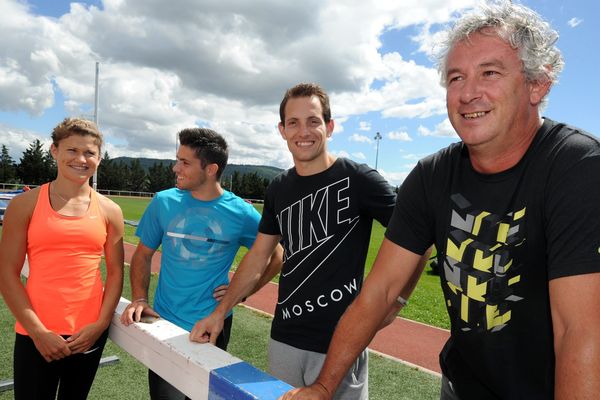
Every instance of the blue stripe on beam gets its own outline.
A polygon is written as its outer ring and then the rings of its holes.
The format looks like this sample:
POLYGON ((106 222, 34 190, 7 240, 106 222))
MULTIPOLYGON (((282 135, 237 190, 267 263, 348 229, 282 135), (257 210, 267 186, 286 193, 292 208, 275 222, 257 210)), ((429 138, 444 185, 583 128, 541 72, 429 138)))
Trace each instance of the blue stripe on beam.
POLYGON ((273 377, 245 362, 240 362, 226 367, 215 369, 211 371, 209 381, 209 389, 208 400, 223 400, 228 399, 253 400, 257 399, 264 400, 275 400, 280 396, 293 388, 288 384, 273 377))

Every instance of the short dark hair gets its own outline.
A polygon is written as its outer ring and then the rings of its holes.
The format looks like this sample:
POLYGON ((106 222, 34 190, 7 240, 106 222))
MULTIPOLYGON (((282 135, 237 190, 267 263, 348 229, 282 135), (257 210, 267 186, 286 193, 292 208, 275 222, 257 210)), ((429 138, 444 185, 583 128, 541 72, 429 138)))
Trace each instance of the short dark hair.
POLYGON ((196 156, 200 161, 203 169, 209 164, 217 164, 218 168, 216 176, 218 181, 227 165, 228 157, 228 145, 224 138, 219 134, 211 129, 203 128, 185 128, 178 133, 180 144, 190 147, 195 151, 196 156))
POLYGON ((92 136, 94 140, 94 144, 96 144, 100 151, 103 143, 103 137, 94 122, 80 118, 66 118, 54 128, 51 135, 52 141, 55 147, 58 147, 60 141, 73 135, 86 136, 92 136))
POLYGON ((331 112, 329 98, 324 89, 319 85, 315 83, 300 83, 286 91, 283 100, 281 101, 279 111, 281 123, 285 126, 285 108, 287 103, 290 98, 309 97, 316 96, 319 100, 321 104, 323 115, 323 121, 328 124, 331 119, 331 112))

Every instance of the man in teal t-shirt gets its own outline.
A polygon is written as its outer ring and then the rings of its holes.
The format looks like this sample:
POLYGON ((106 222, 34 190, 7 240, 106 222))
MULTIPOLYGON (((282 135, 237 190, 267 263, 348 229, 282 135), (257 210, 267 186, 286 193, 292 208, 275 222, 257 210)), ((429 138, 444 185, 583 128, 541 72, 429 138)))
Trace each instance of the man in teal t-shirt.
MULTIPOLYGON (((131 272, 132 302, 123 313, 122 320, 126 325, 139 320, 142 315, 159 316, 190 332, 195 323, 213 311, 228 285, 228 272, 240 246, 251 247, 256 237, 260 215, 253 206, 234 194, 222 189, 219 180, 228 158, 227 143, 220 135, 209 129, 194 128, 182 130, 179 134, 180 144, 177 154, 177 161, 173 169, 177 178, 176 188, 170 189, 157 193, 144 213, 135 234, 141 239, 131 261, 131 272), (151 261, 153 254, 162 245, 161 267, 153 308, 148 303, 148 291, 151 261)), ((149 370, 150 395, 152 399, 185 399, 184 395, 154 372, 149 370)), ((217 346, 226 351, 232 322, 232 315, 228 314, 224 329, 217 342, 217 346)), ((268 270, 279 271, 282 260, 281 250, 277 249, 271 258, 268 270)))

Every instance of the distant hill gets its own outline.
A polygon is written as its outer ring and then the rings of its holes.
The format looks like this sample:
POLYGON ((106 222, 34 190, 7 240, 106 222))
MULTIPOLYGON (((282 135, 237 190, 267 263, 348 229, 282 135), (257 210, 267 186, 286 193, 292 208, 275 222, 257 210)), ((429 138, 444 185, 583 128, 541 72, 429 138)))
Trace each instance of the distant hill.
MULTIPOLYGON (((283 171, 283 169, 269 166, 246 165, 228 164, 222 176, 222 181, 226 181, 233 173, 237 171, 242 175, 256 172, 261 178, 266 178, 270 181, 276 176, 283 171)), ((175 160, 146 158, 137 158, 139 161, 141 166, 147 173, 150 167, 156 163, 160 163, 168 165, 175 163, 175 160)), ((118 157, 111 160, 117 163, 122 162, 128 166, 135 159, 131 157, 118 157)))

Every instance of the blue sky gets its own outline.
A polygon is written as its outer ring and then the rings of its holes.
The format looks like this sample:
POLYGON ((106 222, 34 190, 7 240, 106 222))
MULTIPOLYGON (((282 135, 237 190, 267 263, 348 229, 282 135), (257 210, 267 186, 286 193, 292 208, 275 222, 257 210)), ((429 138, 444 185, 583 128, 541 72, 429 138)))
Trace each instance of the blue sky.
MULTIPOLYGON (((285 89, 301 81, 317 81, 329 91, 337 128, 328 146, 333 153, 375 166, 377 131, 383 138, 379 144, 378 169, 391 183, 400 184, 417 160, 459 139, 447 125, 444 104, 444 93, 430 57, 432 41, 438 31, 459 11, 477 3, 472 0, 332 1, 274 2, 270 1, 203 1, 113 0, 80 2, 1 0, 0 11, 0 137, 16 161, 33 138, 40 138, 47 144, 52 127, 66 116, 93 114, 94 62, 100 61, 100 95, 99 124, 106 137, 106 149, 112 157, 127 156, 173 158, 177 130, 196 125, 214 128, 225 136, 231 145, 230 162, 290 167, 292 160, 277 132, 278 104, 285 89)), ((525 0, 521 2, 539 12, 561 34, 558 44, 567 63, 558 84, 553 88, 544 115, 600 135, 599 119, 595 116, 599 86, 595 69, 600 62, 595 39, 600 36, 594 16, 600 15, 599 3, 580 0, 561 1, 525 0)))

